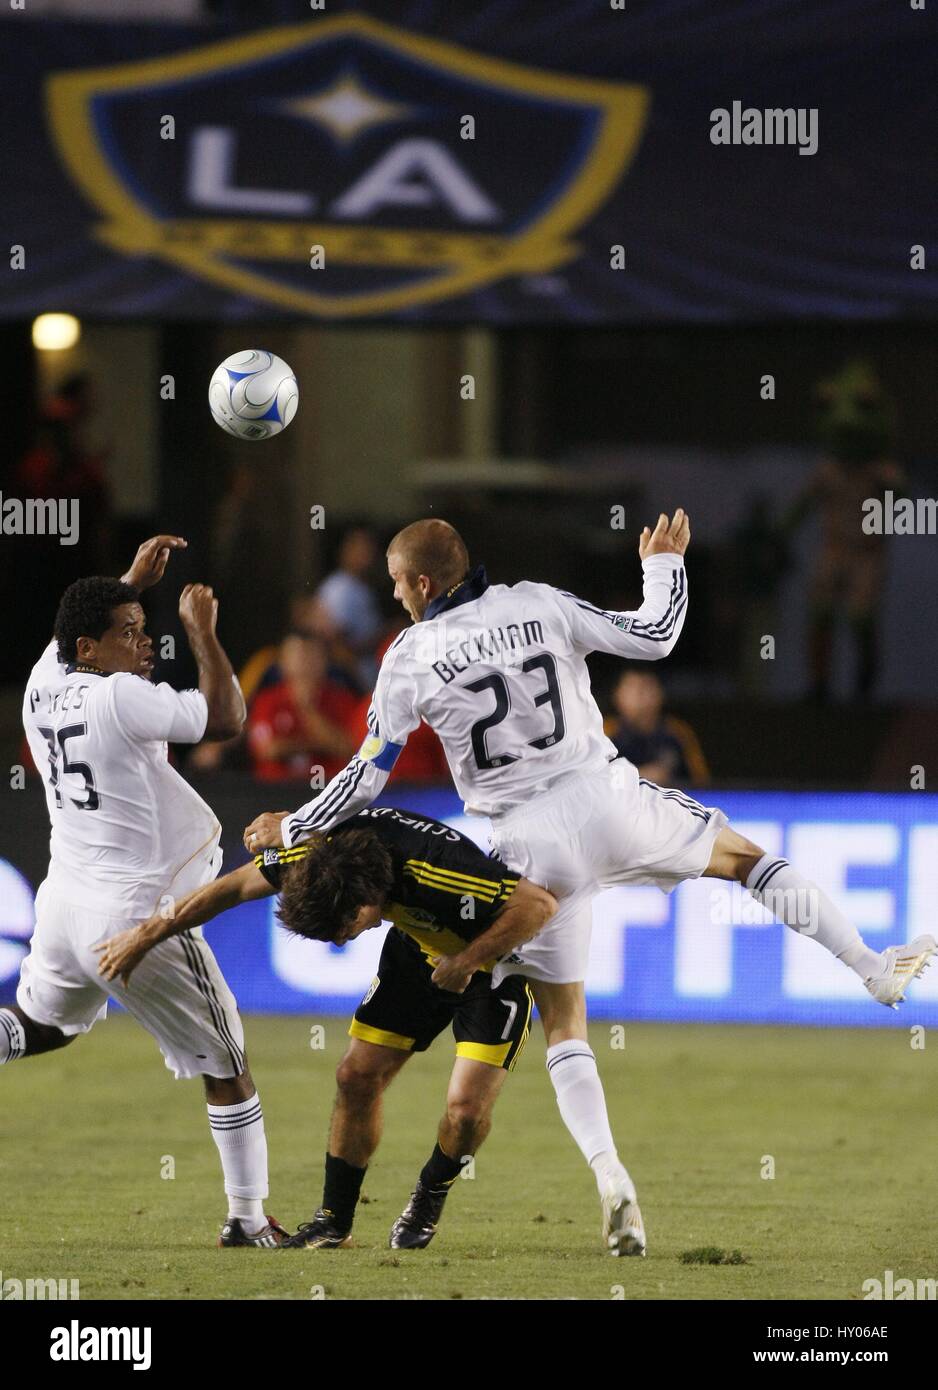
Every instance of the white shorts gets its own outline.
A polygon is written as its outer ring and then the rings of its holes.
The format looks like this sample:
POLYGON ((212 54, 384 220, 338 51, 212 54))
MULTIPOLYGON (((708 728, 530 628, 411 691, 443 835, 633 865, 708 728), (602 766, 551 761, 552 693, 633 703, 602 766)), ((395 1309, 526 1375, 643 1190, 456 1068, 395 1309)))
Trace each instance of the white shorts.
POLYGON ((624 884, 653 885, 668 893, 682 881, 699 877, 708 866, 716 837, 728 821, 723 811, 704 806, 679 790, 663 788, 639 778, 635 767, 621 759, 598 769, 566 779, 560 787, 536 797, 506 815, 493 819, 492 847, 510 868, 551 891, 561 901, 557 912, 543 931, 494 968, 493 986, 511 972, 554 983, 583 981, 586 975, 592 920, 591 900, 601 888, 624 884))
POLYGON ((21 1010, 37 1023, 52 1026, 69 1036, 90 1031, 95 1022, 106 1017, 108 995, 112 996, 155 1037, 169 1069, 180 1079, 206 1075, 223 1079, 239 1075, 245 1067, 243 1030, 235 999, 198 927, 155 946, 134 969, 128 986, 118 980, 106 982, 98 973, 99 956, 91 947, 136 923, 96 913, 64 901, 44 882, 36 894, 37 923, 28 954, 22 964, 16 1000, 21 1010))

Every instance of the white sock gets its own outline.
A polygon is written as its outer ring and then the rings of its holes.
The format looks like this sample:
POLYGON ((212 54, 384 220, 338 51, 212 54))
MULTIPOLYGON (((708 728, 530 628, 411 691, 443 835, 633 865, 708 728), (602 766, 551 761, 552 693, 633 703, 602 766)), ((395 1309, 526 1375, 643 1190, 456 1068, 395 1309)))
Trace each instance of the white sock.
POLYGON ((212 1134, 220 1155, 224 1176, 224 1188, 229 1200, 228 1217, 240 1219, 248 1234, 253 1234, 267 1224, 262 1202, 268 1195, 267 1145, 262 1110, 256 1092, 249 1100, 232 1105, 207 1105, 212 1134))
POLYGON ((20 1019, 10 1009, 0 1008, 0 1065, 22 1058, 25 1054, 26 1041, 24 1028, 20 1019))
POLYGON ((547 1069, 555 1090, 559 1109, 564 1122, 593 1171, 601 1190, 611 1178, 623 1178, 631 1189, 631 1181, 618 1156, 608 1120, 604 1094, 594 1055, 587 1042, 571 1038, 547 1048, 547 1069))
POLYGON ((801 934, 811 937, 864 979, 882 972, 881 954, 866 946, 855 927, 818 886, 803 876, 782 857, 766 854, 758 862, 746 880, 746 887, 757 901, 761 903, 779 920, 801 934))
POLYGON ((255 1198, 244 1198, 228 1195, 228 1219, 239 1219, 247 1234, 254 1235, 269 1223, 263 1208, 263 1199, 255 1198))

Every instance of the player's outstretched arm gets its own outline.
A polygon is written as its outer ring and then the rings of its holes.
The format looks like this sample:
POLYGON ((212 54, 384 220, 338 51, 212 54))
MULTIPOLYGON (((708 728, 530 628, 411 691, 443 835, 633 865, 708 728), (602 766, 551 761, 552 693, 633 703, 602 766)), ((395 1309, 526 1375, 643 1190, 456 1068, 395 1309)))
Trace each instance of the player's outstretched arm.
POLYGON ((633 659, 658 660, 668 655, 675 646, 683 626, 687 604, 687 582, 683 560, 690 538, 689 519, 683 509, 677 509, 672 520, 662 513, 653 531, 646 526, 639 539, 639 552, 643 568, 643 603, 638 610, 627 612, 604 610, 572 594, 556 591, 557 599, 567 619, 575 645, 584 653, 598 650, 633 659))
MULTIPOLYGON (((160 534, 150 538, 139 546, 134 560, 128 570, 120 577, 122 582, 142 591, 159 581, 165 571, 171 550, 188 547, 184 538, 167 534, 160 534)), ((45 650, 39 664, 52 670, 59 664, 57 643, 52 637, 45 650)))
POLYGON ((161 579, 165 571, 171 551, 188 547, 185 538, 168 534, 159 534, 142 543, 138 549, 135 558, 127 572, 120 577, 123 582, 141 591, 151 587, 161 579))
POLYGON ((264 848, 287 847, 306 842, 314 833, 323 833, 369 806, 387 783, 389 772, 362 755, 361 749, 314 799, 292 813, 270 812, 261 813, 244 829, 243 842, 248 852, 255 853, 264 848))
POLYGON ((195 890, 173 905, 172 911, 162 909, 145 922, 119 933, 93 948, 100 954, 99 973, 109 981, 119 976, 126 985, 132 971, 148 952, 160 942, 191 928, 202 925, 227 910, 242 903, 273 895, 276 890, 252 862, 195 890))
POLYGON ((179 604, 179 614, 199 673, 199 689, 205 697, 208 707, 208 719, 203 739, 225 739, 236 737, 241 731, 246 718, 246 707, 242 692, 229 660, 216 635, 218 602, 209 586, 189 583, 182 591, 179 604))
POLYGON ((663 554, 683 556, 687 549, 690 539, 690 530, 689 517, 682 508, 678 508, 670 521, 665 513, 660 514, 654 530, 646 526, 641 533, 639 540, 639 556, 643 562, 654 555, 663 554))
POLYGON ((484 966, 509 954, 518 946, 530 940, 540 932, 557 910, 557 901, 551 893, 523 877, 514 889, 508 902, 488 928, 456 955, 443 957, 433 972, 432 980, 439 988, 460 993, 466 988, 473 973, 484 966))

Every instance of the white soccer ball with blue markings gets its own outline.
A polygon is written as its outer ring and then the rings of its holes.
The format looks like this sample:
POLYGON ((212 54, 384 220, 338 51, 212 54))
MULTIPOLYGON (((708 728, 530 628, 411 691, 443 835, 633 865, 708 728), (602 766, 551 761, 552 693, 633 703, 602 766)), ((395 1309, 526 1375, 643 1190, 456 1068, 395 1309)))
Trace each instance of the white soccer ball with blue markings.
POLYGON ((295 415, 298 403, 298 385, 292 370, 284 360, 268 351, 249 349, 232 354, 221 363, 212 376, 209 388, 209 402, 212 415, 217 424, 227 432, 241 439, 254 441, 269 438, 285 429, 295 415))

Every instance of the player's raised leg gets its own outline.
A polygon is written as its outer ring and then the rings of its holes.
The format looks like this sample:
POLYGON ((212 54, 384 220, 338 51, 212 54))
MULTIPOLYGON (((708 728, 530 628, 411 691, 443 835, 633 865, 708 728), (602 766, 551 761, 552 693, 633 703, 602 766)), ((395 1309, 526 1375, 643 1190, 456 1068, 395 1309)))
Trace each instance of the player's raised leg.
POLYGON ((865 944, 856 927, 817 884, 803 876, 786 858, 768 853, 726 825, 718 833, 704 876, 738 881, 779 920, 799 933, 811 937, 856 973, 875 1000, 895 1009, 904 998, 904 990, 912 979, 921 975, 938 949, 938 943, 932 935, 919 936, 909 944, 876 951, 865 944))
POLYGON ((17 1004, 0 1009, 0 1065, 59 1049, 74 1041, 74 1034, 68 1036, 55 1026, 40 1024, 26 1014, 17 1004))
POLYGON ((351 1244, 350 1236, 356 1209, 368 1164, 380 1141, 383 1127, 383 1098, 385 1090, 411 1055, 409 1047, 378 1044, 354 1036, 336 1071, 337 1087, 329 1134, 322 1201, 312 1220, 302 1225, 287 1244, 294 1248, 342 1248, 351 1244))
POLYGON ((686 879, 709 877, 739 882, 782 923, 815 940, 857 974, 874 998, 892 1008, 902 1001, 907 984, 926 967, 938 948, 934 937, 924 934, 907 945, 876 951, 866 944, 853 924, 818 884, 803 876, 785 857, 769 853, 731 828, 720 808, 705 806, 678 789, 661 787, 641 779, 633 796, 630 786, 634 768, 613 763, 597 793, 597 813, 590 818, 590 845, 597 878, 605 886, 634 883, 655 884, 668 892, 686 879))
POLYGON ((613 1255, 645 1255, 645 1232, 633 1182, 619 1157, 609 1123, 605 1097, 594 1054, 589 1045, 584 983, 557 983, 534 979, 530 982, 547 1041, 547 1069, 555 1091, 561 1116, 594 1174, 602 1203, 604 1240, 613 1255))

